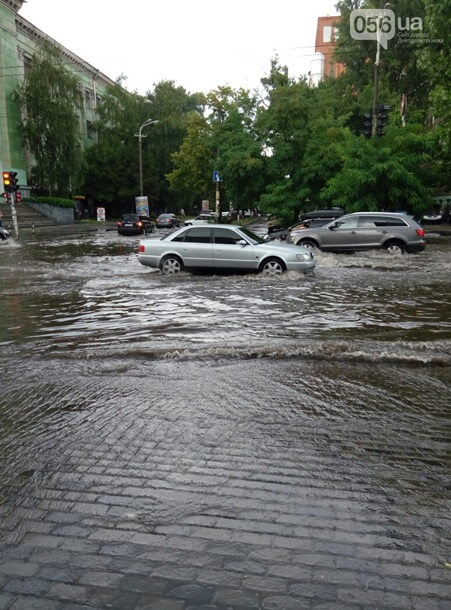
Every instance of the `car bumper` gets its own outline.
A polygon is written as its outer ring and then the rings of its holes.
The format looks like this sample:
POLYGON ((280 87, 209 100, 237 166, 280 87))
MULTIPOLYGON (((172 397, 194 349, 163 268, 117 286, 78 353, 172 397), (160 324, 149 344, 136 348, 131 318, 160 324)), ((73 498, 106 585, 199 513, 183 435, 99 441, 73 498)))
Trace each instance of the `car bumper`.
POLYGON ((142 265, 151 267, 158 268, 161 258, 160 256, 154 256, 146 254, 139 254, 138 256, 138 260, 142 265))
POLYGON ((408 245, 406 248, 407 252, 412 253, 416 253, 424 251, 426 247, 426 242, 420 242, 422 243, 412 245, 408 245))
POLYGON ((316 263, 314 259, 303 261, 295 261, 286 263, 287 271, 295 271, 300 272, 305 274, 312 273, 316 267, 316 263))
POLYGON ((124 228, 118 228, 118 233, 124 235, 138 235, 142 233, 143 229, 142 228, 130 227, 126 227, 124 228))

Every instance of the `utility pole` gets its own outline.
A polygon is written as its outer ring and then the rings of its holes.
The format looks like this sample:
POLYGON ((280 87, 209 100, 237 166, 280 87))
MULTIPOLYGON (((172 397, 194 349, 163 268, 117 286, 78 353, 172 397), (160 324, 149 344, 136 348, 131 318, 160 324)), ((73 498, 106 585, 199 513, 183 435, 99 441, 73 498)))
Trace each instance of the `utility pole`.
POLYGON ((379 77, 380 53, 380 27, 379 18, 377 18, 377 38, 376 42, 377 48, 376 53, 376 57, 374 69, 374 80, 373 95, 372 118, 372 125, 371 136, 375 138, 377 134, 378 112, 378 99, 379 77))
MULTIPOLYGON (((376 22, 376 57, 374 71, 373 101, 372 114, 372 125, 371 136, 376 138, 378 123, 378 105, 379 83, 380 50, 381 42, 380 44, 381 32, 381 21, 385 12, 381 12, 377 15, 376 22)), ((383 11, 391 8, 391 3, 385 3, 383 11)))
POLYGON ((8 194, 10 202, 12 219, 15 233, 17 239, 19 235, 19 230, 15 205, 15 196, 14 192, 13 192, 8 193, 8 194))

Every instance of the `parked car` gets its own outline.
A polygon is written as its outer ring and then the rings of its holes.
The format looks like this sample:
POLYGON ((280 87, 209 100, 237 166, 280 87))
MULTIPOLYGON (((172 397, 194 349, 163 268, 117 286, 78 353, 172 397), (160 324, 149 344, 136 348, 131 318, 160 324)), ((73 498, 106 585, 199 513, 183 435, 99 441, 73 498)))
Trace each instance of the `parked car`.
POLYGON ((153 222, 148 217, 136 214, 124 214, 117 223, 117 229, 119 234, 124 235, 135 235, 151 233, 155 231, 155 227, 153 222))
POLYGON ((319 227, 300 230, 293 230, 290 234, 288 242, 310 248, 318 248, 322 250, 340 252, 382 248, 391 253, 418 252, 424 250, 426 243, 424 238, 425 232, 412 217, 403 214, 380 212, 360 212, 343 216, 323 226, 319 227))
POLYGON ((10 234, 9 231, 2 226, 0 226, 0 241, 6 241, 9 237, 10 234))
POLYGON ((442 211, 432 211, 422 216, 424 217, 422 217, 421 221, 425 224, 439 224, 443 222, 443 215, 442 211))
POLYGON ((216 221, 216 213, 212 212, 205 212, 192 219, 189 219, 184 222, 184 226, 188 226, 200 224, 213 223, 216 221))
POLYGON ((175 214, 169 213, 163 213, 158 216, 156 220, 156 228, 172 228, 180 226, 180 222, 177 218, 175 214))
POLYGON ((297 229, 312 228, 324 225, 341 216, 345 213, 342 208, 333 208, 329 209, 321 209, 308 212, 299 216, 299 221, 287 228, 280 227, 280 221, 274 220, 268 222, 268 232, 264 239, 270 241, 275 239, 280 240, 287 240, 288 234, 297 229))
POLYGON ((140 240, 138 259, 140 263, 147 266, 158 268, 165 274, 177 273, 186 268, 229 269, 245 269, 272 275, 280 274, 287 270, 294 270, 306 273, 312 272, 315 267, 314 257, 310 250, 290 245, 269 244, 245 228, 219 224, 214 224, 207 226, 184 227, 158 240, 140 240))

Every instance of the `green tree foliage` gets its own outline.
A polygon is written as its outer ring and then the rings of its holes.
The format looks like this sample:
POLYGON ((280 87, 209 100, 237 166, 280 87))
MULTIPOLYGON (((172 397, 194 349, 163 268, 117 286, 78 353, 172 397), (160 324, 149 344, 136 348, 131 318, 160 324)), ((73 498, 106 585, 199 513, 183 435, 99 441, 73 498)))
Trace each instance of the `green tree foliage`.
POLYGON ((451 24, 451 0, 424 0, 426 11, 425 28, 431 42, 419 50, 419 63, 426 73, 430 87, 429 91, 430 111, 435 118, 434 127, 437 131, 439 143, 437 148, 440 152, 438 163, 440 170, 440 186, 444 191, 451 189, 451 91, 450 87, 451 79, 451 58, 448 40, 451 24))
POLYGON ((174 167, 172 155, 181 145, 187 132, 189 117, 193 112, 200 112, 204 102, 203 96, 199 94, 190 94, 182 87, 177 87, 173 81, 163 81, 155 85, 153 91, 147 94, 146 99, 149 116, 160 121, 153 128, 143 146, 143 155, 150 167, 154 167, 156 179, 152 194, 156 199, 159 210, 171 210, 176 211, 185 205, 169 189, 169 185, 166 175, 170 173, 174 167))
POLYGON ((215 151, 211 135, 211 127, 205 117, 197 113, 191 113, 188 119, 187 133, 178 150, 172 154, 173 170, 166 175, 171 191, 176 194, 185 208, 190 209, 198 206, 201 200, 213 197, 213 191, 211 178, 214 167, 215 151))
POLYGON ((261 145, 254 127, 254 121, 257 108, 257 99, 242 88, 236 91, 228 87, 221 87, 208 94, 205 100, 205 111, 203 115, 195 114, 191 116, 187 134, 180 149, 173 154, 174 170, 167 175, 171 190, 184 198, 185 205, 198 207, 202 199, 214 200, 215 186, 212 181, 213 170, 219 171, 223 179, 223 188, 221 197, 223 210, 231 201, 236 209, 253 207, 258 200, 263 186, 264 163, 261 153, 261 145), (186 192, 192 192, 192 197, 186 197, 186 192))
POLYGON ((348 212, 364 210, 377 211, 410 211, 420 215, 430 207, 430 190, 427 183, 431 181, 431 152, 433 137, 425 139, 421 129, 414 125, 405 127, 391 126, 384 137, 368 139, 362 136, 353 136, 346 141, 343 150, 344 163, 341 170, 329 179, 327 187, 322 191, 322 198, 329 203, 345 208, 348 212))
POLYGON ((171 154, 179 148, 186 133, 189 114, 201 104, 201 96, 188 94, 182 87, 176 87, 172 81, 164 81, 156 85, 153 91, 144 96, 126 91, 120 82, 109 88, 99 108, 98 133, 98 143, 87 150, 85 155, 86 167, 85 190, 99 201, 114 201, 119 212, 134 209, 134 197, 139 194, 139 149, 137 135, 140 125, 150 118, 159 122, 142 129, 143 190, 148 197, 153 212, 156 213, 164 209, 175 209, 177 202, 171 199, 165 175, 173 168, 171 154))
POLYGON ((77 184, 81 157, 76 108, 82 106, 82 98, 77 79, 66 70, 59 52, 50 42, 44 42, 37 54, 33 56, 30 70, 22 87, 18 90, 17 95, 23 117, 22 132, 25 143, 29 146, 35 160, 33 183, 38 191, 67 196, 77 184))
POLYGON ((273 58, 269 76, 261 80, 265 90, 265 102, 258 115, 257 124, 265 144, 265 148, 269 153, 267 157, 267 166, 268 184, 261 198, 261 207, 271 213, 276 213, 287 221, 294 220, 305 203, 306 193, 302 168, 302 160, 311 135, 309 123, 314 101, 315 91, 303 80, 295 81, 289 77, 287 68, 279 65, 278 60, 273 58))

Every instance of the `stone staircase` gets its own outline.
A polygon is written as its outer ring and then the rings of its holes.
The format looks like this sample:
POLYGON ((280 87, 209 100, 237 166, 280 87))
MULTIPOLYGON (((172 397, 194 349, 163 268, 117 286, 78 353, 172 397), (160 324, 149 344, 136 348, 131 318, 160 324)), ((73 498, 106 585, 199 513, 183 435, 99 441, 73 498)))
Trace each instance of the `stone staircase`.
MULTIPOLYGON (((25 202, 15 204, 15 205, 19 230, 26 229, 31 229, 44 227, 57 226, 56 222, 40 212, 34 209, 25 202)), ((0 210, 2 213, 2 226, 13 232, 13 224, 10 204, 3 201, 0 202, 0 210)))

